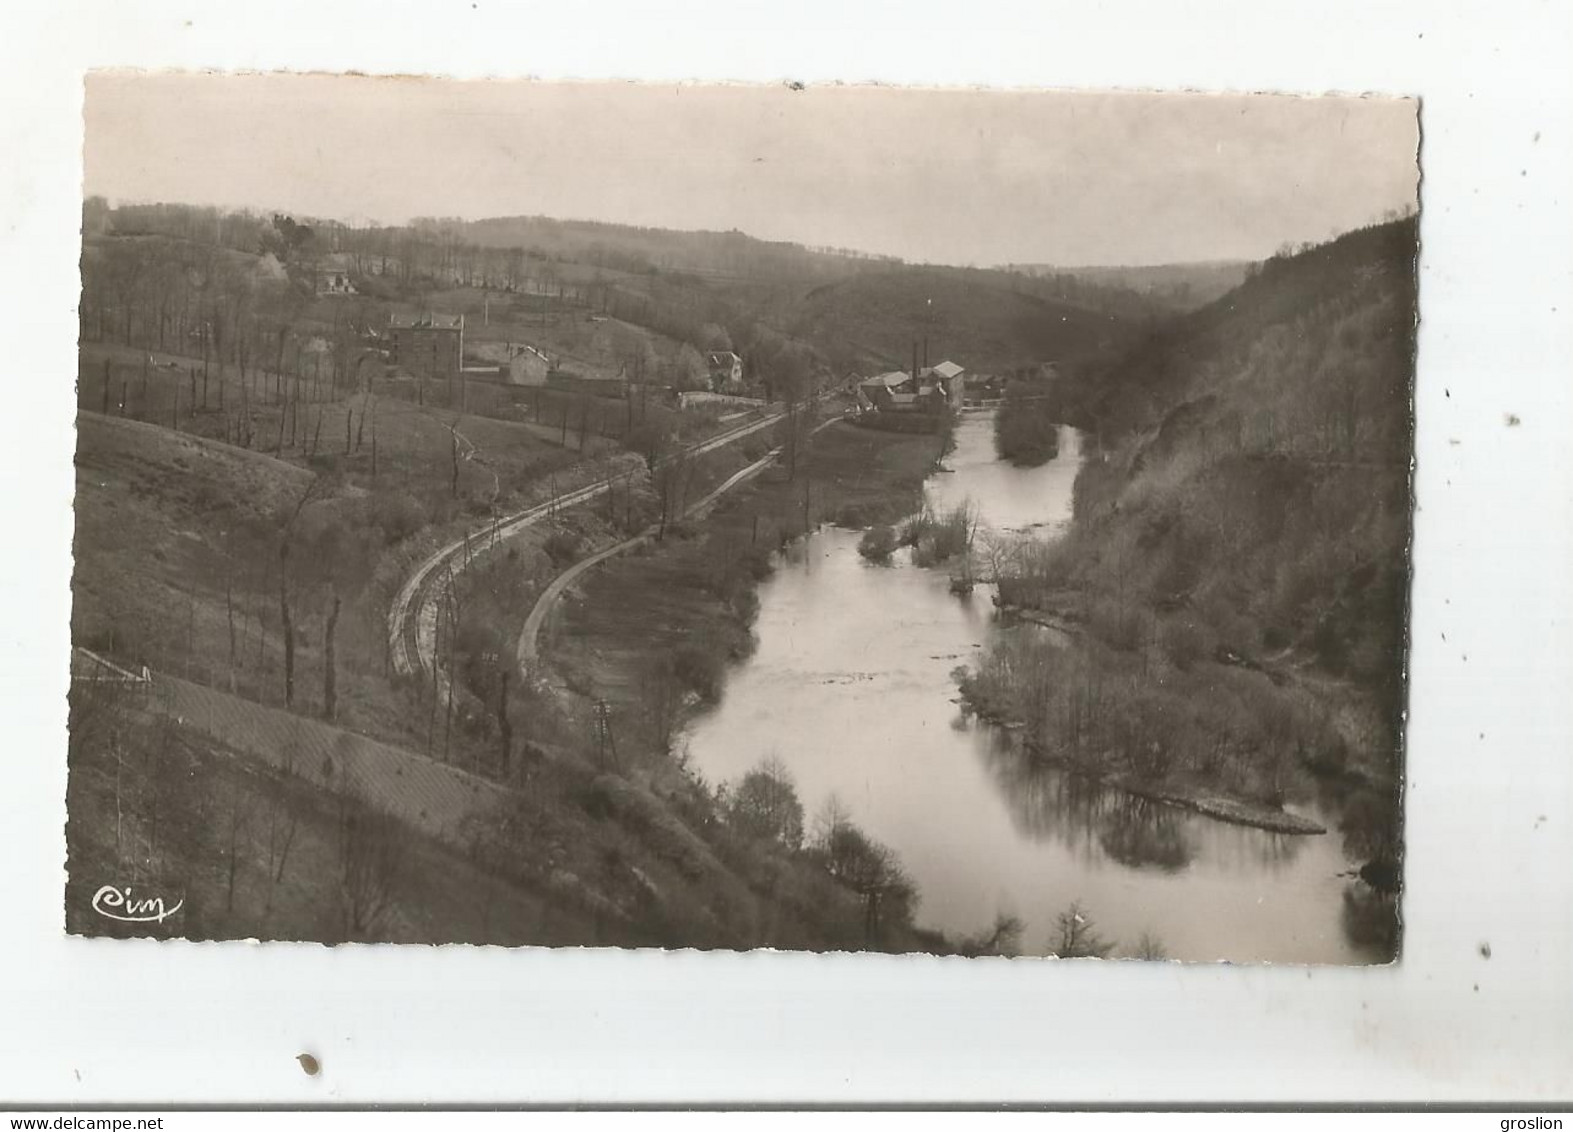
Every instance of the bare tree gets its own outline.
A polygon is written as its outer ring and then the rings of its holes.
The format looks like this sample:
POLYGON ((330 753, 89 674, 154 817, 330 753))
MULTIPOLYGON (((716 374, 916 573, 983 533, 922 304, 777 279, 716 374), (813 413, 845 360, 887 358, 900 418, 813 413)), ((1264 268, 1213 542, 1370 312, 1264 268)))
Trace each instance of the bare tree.
POLYGON ((960 954, 970 957, 985 956, 1010 956, 1019 952, 1024 926, 1020 918, 1000 911, 996 916, 991 928, 980 935, 963 940, 959 947, 960 954))
POLYGON ((279 590, 281 625, 283 634, 285 698, 286 707, 292 707, 294 698, 295 629, 289 587, 291 550, 300 514, 317 490, 322 481, 314 477, 281 528, 279 547, 279 590))
POLYGON ((1160 961, 1170 959, 1169 954, 1161 938, 1151 931, 1144 931, 1140 936, 1133 954, 1134 958, 1149 961, 1160 961))
POLYGON ((237 771, 233 780, 226 820, 225 868, 226 872, 226 911, 233 911, 236 882, 238 877, 242 842, 249 834, 252 806, 252 801, 245 789, 242 772, 237 771))
POLYGON ((639 682, 640 702, 647 735, 652 746, 661 754, 669 753, 681 719, 683 691, 667 657, 650 662, 641 672, 639 682))
MULTIPOLYGON (((289 856, 298 829, 298 814, 290 803, 287 770, 271 775, 268 793, 267 816, 267 875, 268 887, 265 911, 271 911, 277 887, 283 882, 289 856)), ((293 762, 292 752, 287 758, 293 762)))
POLYGON ((887 922, 908 920, 918 895, 895 854, 887 847, 871 839, 849 821, 840 820, 830 828, 821 849, 829 875, 862 897, 864 945, 874 949, 884 943, 884 928, 887 922))
POLYGON ((1115 949, 1115 943, 1104 939, 1097 931, 1078 900, 1056 916, 1055 936, 1050 939, 1050 951, 1057 958, 1105 958, 1115 949))
POLYGON ((397 819, 377 809, 346 783, 338 792, 337 840, 339 896, 344 934, 347 939, 365 939, 379 925, 390 910, 405 879, 407 833, 397 819))

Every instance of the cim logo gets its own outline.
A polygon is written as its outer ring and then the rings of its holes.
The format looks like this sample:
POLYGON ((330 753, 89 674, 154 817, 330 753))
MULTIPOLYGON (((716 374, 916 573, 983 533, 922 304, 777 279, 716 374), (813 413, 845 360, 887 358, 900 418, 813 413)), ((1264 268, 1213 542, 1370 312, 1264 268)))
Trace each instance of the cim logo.
POLYGON ((139 923, 162 922, 179 911, 183 905, 183 898, 170 907, 166 907, 163 897, 135 898, 131 888, 118 888, 112 885, 104 885, 96 892, 92 900, 92 908, 101 915, 120 922, 139 923))

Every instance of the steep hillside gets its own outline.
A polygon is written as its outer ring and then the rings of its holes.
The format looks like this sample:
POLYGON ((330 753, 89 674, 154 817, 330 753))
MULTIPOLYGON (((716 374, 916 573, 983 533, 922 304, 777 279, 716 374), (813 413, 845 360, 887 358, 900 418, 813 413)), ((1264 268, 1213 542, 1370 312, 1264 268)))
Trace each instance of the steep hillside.
POLYGON ((1256 428, 1274 427, 1275 437, 1260 441, 1278 451, 1326 450, 1330 444, 1391 453, 1393 444, 1408 444, 1407 394, 1411 368, 1417 223, 1412 219, 1363 229, 1294 256, 1277 256, 1252 269, 1241 286, 1187 316, 1157 327, 1146 340, 1073 393, 1087 425, 1102 428, 1107 438, 1156 424, 1167 411, 1207 391, 1225 394, 1229 407, 1254 416, 1256 428), (1359 416, 1358 436, 1348 431, 1359 416))
MULTIPOLYGON (((446 723, 387 675, 386 612, 395 587, 424 549, 421 500, 397 490, 357 485, 254 451, 135 420, 80 414, 71 641, 135 670, 146 663, 161 679, 152 702, 107 685, 78 684, 71 704, 70 928, 99 934, 104 923, 83 918, 101 877, 136 868, 186 898, 184 918, 169 925, 196 938, 289 938, 552 944, 850 949, 868 945, 864 903, 809 853, 790 852, 729 823, 719 798, 640 746, 638 713, 620 714, 617 774, 584 746, 587 729, 550 694, 527 685, 511 692, 510 754, 499 757, 496 730, 466 703, 446 723), (372 916, 347 878, 373 849, 382 911, 372 916), (454 785, 459 812, 440 819, 432 782, 454 785), (363 757, 379 771, 351 772, 363 757), (371 844, 344 839, 361 829, 371 844), (292 554, 279 551, 287 527, 292 554)), ((544 525, 515 540, 465 592, 458 662, 469 678, 479 667, 471 648, 495 642, 475 627, 500 622, 499 608, 527 610, 552 572, 553 536, 544 525)), ((549 530, 571 542, 605 540, 598 509, 567 515, 549 530)), ((889 949, 944 948, 944 941, 903 925, 881 938, 889 949)))
MULTIPOLYGON (((1391 872, 1397 857, 1406 596, 1417 229, 1413 219, 1366 229, 1294 256, 1273 259, 1230 295, 1160 331, 1100 377, 1073 390, 1086 423, 1101 430, 1104 449, 1087 462, 1076 484, 1075 523, 1062 543, 1025 549, 1001 587, 1002 599, 1019 607, 1051 611, 1083 628, 1078 670, 1066 674, 1062 658, 995 657, 973 684, 978 695, 998 694, 1048 749, 1120 775, 1198 795, 1221 794, 1273 809, 1339 787, 1321 802, 1339 821, 1351 859, 1391 872)), ((1396 926, 1372 929, 1396 939, 1396 926)))
POLYGON ((974 371, 1011 369, 1047 360, 1070 361, 1096 355, 1118 346, 1129 332, 1127 322, 1089 309, 1008 289, 980 273, 976 281, 952 271, 908 269, 867 274, 811 290, 791 316, 791 332, 809 341, 842 340, 857 346, 873 363, 896 366, 909 365, 913 341, 928 339, 931 362, 952 357, 974 371))
POLYGON ((1272 261, 1238 290, 1153 337, 1085 392, 1086 415, 1101 428, 1107 449, 1078 479, 1076 527, 1062 554, 1079 588, 1107 596, 1118 588, 1163 619, 1183 622, 1240 656, 1291 654, 1382 694, 1395 715, 1400 677, 1409 511, 1410 403, 1416 310, 1414 221, 1366 229, 1300 255, 1272 261))

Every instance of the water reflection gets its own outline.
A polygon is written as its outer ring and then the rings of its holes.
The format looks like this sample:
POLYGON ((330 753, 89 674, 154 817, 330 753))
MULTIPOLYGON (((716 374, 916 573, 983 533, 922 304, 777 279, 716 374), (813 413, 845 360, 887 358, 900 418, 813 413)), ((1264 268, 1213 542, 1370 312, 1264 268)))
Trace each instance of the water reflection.
POLYGON ((1205 843, 1209 858, 1218 863, 1277 871, 1291 866, 1308 839, 1220 823, 1168 804, 1105 787, 1085 775, 1073 773, 1026 753, 1012 732, 981 724, 961 723, 982 728, 989 738, 981 747, 981 759, 1009 808, 1012 824, 1020 833, 1037 841, 1054 840, 1087 861, 1100 856, 1127 867, 1177 873, 1189 867, 1205 843))
POLYGON ((1353 881, 1344 888, 1341 924, 1346 938, 1356 947, 1383 955, 1396 957, 1400 928, 1397 903, 1395 899, 1377 893, 1361 881, 1353 881))
POLYGON ((1176 872, 1190 864, 1195 850, 1187 836, 1183 821, 1175 809, 1140 798, 1127 796, 1114 802, 1103 824, 1100 841, 1105 853, 1115 860, 1131 867, 1154 867, 1166 872, 1176 872))

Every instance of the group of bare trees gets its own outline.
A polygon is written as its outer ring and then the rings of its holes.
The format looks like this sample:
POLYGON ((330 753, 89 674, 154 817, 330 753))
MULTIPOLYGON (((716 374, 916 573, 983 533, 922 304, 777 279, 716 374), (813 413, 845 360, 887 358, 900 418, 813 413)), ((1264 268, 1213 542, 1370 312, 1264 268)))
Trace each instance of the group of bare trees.
MULTIPOLYGON (((1118 942, 1107 938, 1099 931, 1085 906, 1077 899, 1055 915, 1052 928, 1046 942, 1046 953, 1053 958, 1109 958, 1120 946, 1118 942)), ((1009 956, 1018 954, 1022 948, 1025 925, 1020 916, 1000 911, 989 929, 961 941, 958 950, 966 956, 1009 956)), ((1168 960, 1169 954, 1161 938, 1151 931, 1145 931, 1125 954, 1130 958, 1152 961, 1168 960)))
POLYGON ((918 899, 916 887, 906 873, 894 851, 869 837, 853 824, 847 812, 833 795, 816 818, 814 847, 830 877, 857 895, 862 905, 865 946, 877 949, 888 941, 889 929, 895 925, 910 924, 918 899))
POLYGON ((781 758, 772 754, 735 784, 723 785, 717 792, 718 807, 730 828, 751 841, 766 843, 790 853, 802 855, 855 897, 864 946, 874 950, 894 942, 893 929, 909 926, 918 900, 917 890, 892 850, 869 837, 852 822, 849 812, 834 794, 827 798, 808 829, 793 777, 781 758))
MULTIPOLYGON (((320 644, 321 694, 317 709, 330 722, 339 716, 340 658, 340 625, 346 608, 352 606, 370 575, 384 540, 394 536, 380 528, 373 504, 362 498, 330 498, 327 479, 316 476, 294 501, 265 516, 235 522, 221 535, 222 577, 214 579, 223 594, 223 679, 231 693, 240 690, 242 672, 250 672, 247 693, 267 699, 278 694, 286 708, 296 709, 300 696, 298 665, 303 625, 313 630, 312 639, 320 644), (281 669, 269 657, 269 644, 277 646, 281 669)), ((195 641, 186 641, 187 654, 197 650, 195 641)))
POLYGON ((647 417, 624 436, 624 445, 643 457, 659 506, 658 540, 663 540, 670 526, 680 520, 689 501, 688 494, 694 478, 696 458, 678 420, 663 416, 647 417))

